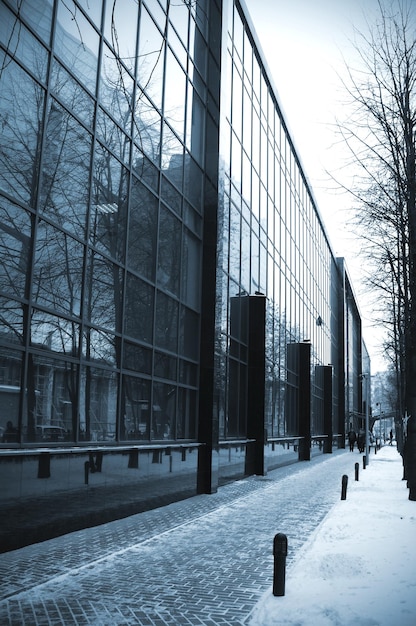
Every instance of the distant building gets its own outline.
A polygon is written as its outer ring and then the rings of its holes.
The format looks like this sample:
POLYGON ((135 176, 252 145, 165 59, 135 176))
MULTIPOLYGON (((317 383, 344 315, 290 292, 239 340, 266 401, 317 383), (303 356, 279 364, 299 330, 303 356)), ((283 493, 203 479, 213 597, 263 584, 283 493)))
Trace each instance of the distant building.
POLYGON ((196 0, 191 2, 51 0, 4 0, 0 2, 0 298, 0 426, 11 420, 19 432, 15 443, 2 443, 0 473, 13 458, 24 464, 23 451, 49 450, 47 467, 52 475, 64 453, 72 466, 98 451, 111 481, 126 480, 114 459, 129 455, 129 468, 138 470, 136 482, 153 477, 160 491, 173 492, 167 478, 189 476, 185 493, 212 492, 225 481, 332 450, 334 445, 343 447, 350 415, 361 413, 363 357, 360 315, 343 259, 335 258, 308 182, 289 133, 254 30, 243 4, 235 0, 196 0))

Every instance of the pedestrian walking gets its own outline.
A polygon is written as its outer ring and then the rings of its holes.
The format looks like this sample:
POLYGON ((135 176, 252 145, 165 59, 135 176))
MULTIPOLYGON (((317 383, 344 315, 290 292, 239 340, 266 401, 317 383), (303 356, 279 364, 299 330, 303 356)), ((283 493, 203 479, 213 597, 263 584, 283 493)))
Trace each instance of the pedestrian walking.
POLYGON ((354 446, 357 438, 356 435, 355 431, 351 429, 348 433, 349 447, 351 452, 355 451, 354 450, 354 446))

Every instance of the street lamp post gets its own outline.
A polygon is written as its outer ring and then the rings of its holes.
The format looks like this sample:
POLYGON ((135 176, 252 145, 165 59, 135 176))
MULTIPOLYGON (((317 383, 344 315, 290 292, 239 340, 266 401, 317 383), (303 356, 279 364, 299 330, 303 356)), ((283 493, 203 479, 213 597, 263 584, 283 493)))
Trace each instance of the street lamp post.
POLYGON ((365 382, 365 395, 366 401, 365 399, 366 404, 365 417, 365 446, 366 464, 368 465, 370 461, 369 452, 369 383, 370 377, 368 373, 362 373, 361 377, 365 382))
POLYGON ((381 402, 377 402, 375 406, 379 406, 379 427, 380 439, 380 443, 382 442, 383 436, 383 430, 382 425, 383 427, 382 418, 382 407, 381 402))

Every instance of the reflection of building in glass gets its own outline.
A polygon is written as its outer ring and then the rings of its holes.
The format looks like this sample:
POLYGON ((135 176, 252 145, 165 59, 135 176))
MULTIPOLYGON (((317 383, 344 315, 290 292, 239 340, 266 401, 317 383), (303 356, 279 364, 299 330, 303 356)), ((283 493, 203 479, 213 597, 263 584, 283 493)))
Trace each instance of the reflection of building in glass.
POLYGON ((154 0, 115 4, 109 0, 24 0, 0 2, 0 125, 0 301, 0 427, 11 419, 19 430, 17 449, 41 444, 45 425, 64 429, 52 431, 49 442, 68 447, 96 444, 122 450, 129 443, 167 451, 186 444, 198 449, 194 489, 211 492, 224 479, 256 472, 344 444, 346 422, 354 415, 358 426, 362 416, 362 345, 360 317, 342 259, 335 259, 261 56, 252 27, 237 0, 161 3, 154 0))

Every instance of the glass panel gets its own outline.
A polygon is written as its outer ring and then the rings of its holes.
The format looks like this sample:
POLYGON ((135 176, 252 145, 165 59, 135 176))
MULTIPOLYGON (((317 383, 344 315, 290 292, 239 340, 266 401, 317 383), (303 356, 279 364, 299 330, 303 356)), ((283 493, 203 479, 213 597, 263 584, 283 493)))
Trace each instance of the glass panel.
POLYGON ((137 92, 134 115, 134 126, 133 130, 135 142, 140 150, 134 153, 133 163, 137 170, 139 175, 141 175, 143 154, 144 152, 154 163, 158 164, 160 159, 161 133, 161 116, 142 92, 138 88, 137 92))
POLYGON ((178 303, 161 292, 158 292, 157 297, 156 316, 155 339, 155 344, 160 347, 175 352, 177 351, 178 329, 178 303))
POLYGON ((22 304, 11 299, 2 297, 0 295, 0 335, 5 342, 12 343, 24 343, 24 308, 22 304))
POLYGON ((94 166, 93 221, 90 233, 90 240, 92 245, 116 259, 124 261, 125 253, 128 172, 115 157, 98 142, 96 146, 94 166))
POLYGON ((197 402, 197 395, 195 391, 188 389, 178 388, 178 407, 176 431, 176 439, 192 439, 196 437, 196 426, 198 413, 197 402))
POLYGON ((121 129, 103 110, 101 107, 98 107, 97 114, 97 138, 106 145, 116 157, 127 165, 129 165, 131 141, 121 129))
POLYGON ((138 81, 142 89, 155 104, 158 109, 161 110, 162 100, 163 76, 163 55, 165 42, 161 34, 150 17, 144 6, 141 12, 140 25, 138 67, 138 81))
POLYGON ((90 367, 86 367, 82 372, 81 382, 79 438, 82 441, 116 441, 117 390, 118 389, 116 372, 90 367))
MULTIPOLYGON (((148 158, 146 158, 140 150, 133 144, 134 157, 133 155, 133 172, 156 193, 159 191, 159 171, 148 158)), ((132 185, 136 184, 133 181, 132 185)))
POLYGON ((168 210, 162 206, 160 212, 159 241, 157 276, 157 283, 165 289, 179 296, 180 282, 181 260, 181 225, 178 219, 168 210))
POLYGON ((196 387, 198 383, 198 367, 193 363, 188 362, 181 359, 179 361, 179 381, 183 384, 196 387))
POLYGON ((128 266, 150 280, 154 280, 156 260, 156 249, 158 214, 158 200, 151 192, 133 176, 131 194, 131 203, 128 234, 128 241, 127 262, 128 266))
POLYGON ((69 320, 34 309, 31 318, 31 339, 32 345, 36 345, 54 352, 74 356, 78 354, 79 342, 79 325, 69 320))
POLYGON ((148 343, 152 343, 153 317, 154 295, 153 288, 140 279, 129 273, 127 276, 126 292, 125 315, 125 332, 135 338, 148 343))
POLYGON ((123 367, 143 374, 151 374, 152 370, 152 351, 149 349, 134 343, 128 341, 124 341, 123 354, 123 367))
MULTIPOLYGON (((207 72, 207 63, 208 51, 206 42, 200 32, 191 19, 190 45, 189 47, 190 55, 193 60, 195 66, 198 70, 201 76, 205 77, 207 72)), ((203 12, 200 1, 198 2, 196 8, 198 15, 202 16, 203 12)), ((205 16, 205 19, 208 20, 208 12, 205 16)))
POLYGON ((201 99, 190 82, 188 82, 187 116, 186 131, 186 145, 189 151, 199 164, 203 164, 203 159, 205 132, 205 108, 201 99))
POLYGON ((242 153, 242 149, 241 145, 239 141, 234 133, 232 133, 232 144, 231 167, 231 176, 233 184, 236 186, 238 192, 241 193, 241 181, 242 153))
POLYGON ((97 33, 71 0, 62 0, 58 4, 57 24, 55 38, 55 52, 63 61, 70 71, 80 79, 81 83, 87 87, 90 91, 95 92, 99 41, 99 37, 97 33))
POLYGON ((182 274, 181 278, 182 288, 182 299, 187 305, 199 311, 200 305, 201 267, 202 245, 200 241, 193 236, 189 231, 185 230, 183 238, 183 246, 181 268, 182 274))
POLYGON ((149 440, 150 436, 151 401, 150 400, 150 381, 123 375, 122 394, 122 407, 121 414, 124 418, 120 425, 120 437, 122 440, 131 439, 145 439, 149 440))
POLYGON ((124 67, 108 47, 104 44, 101 66, 100 95, 100 100, 103 105, 122 128, 129 134, 131 133, 131 112, 133 85, 133 80, 124 67))
POLYGON ((134 67, 136 55, 136 46, 138 15, 138 7, 139 3, 135 0, 125 0, 122 2, 107 1, 105 20, 104 34, 108 41, 112 46, 116 54, 122 61, 129 71, 134 75, 134 67))
POLYGON ((177 366, 177 362, 176 358, 166 354, 159 352, 155 351, 154 356, 154 375, 160 378, 164 378, 169 380, 176 381, 177 373, 176 375, 177 366))
POLYGON ((184 193, 190 202, 201 215, 202 213, 202 201, 203 179, 203 175, 202 171, 193 159, 189 155, 185 155, 185 170, 184 193))
POLYGON ((250 246, 250 228, 246 221, 242 219, 242 229, 241 252, 241 285, 244 290, 248 293, 250 289, 250 253, 251 255, 250 246))
POLYGON ((231 278, 235 280, 238 284, 240 281, 240 275, 241 263, 240 258, 241 246, 240 239, 241 225, 240 227, 241 219, 241 214, 232 202, 230 205, 230 226, 229 230, 230 234, 230 241, 229 250, 224 252, 224 254, 229 254, 229 270, 231 278))
POLYGON ((94 102, 91 97, 81 86, 64 68, 57 60, 54 60, 52 65, 51 80, 51 89, 58 98, 63 101, 70 111, 90 127, 92 128, 94 112, 94 102))
POLYGON ((161 190, 160 194, 165 203, 179 215, 183 214, 182 213, 182 196, 178 190, 164 177, 162 177, 161 182, 161 190))
POLYGON ((185 74, 170 49, 168 48, 167 53, 165 77, 164 110, 165 117, 176 132, 181 140, 183 140, 184 134, 185 106, 186 84, 186 79, 185 74))
POLYGON ((38 304, 42 304, 53 310, 80 316, 80 309, 82 288, 83 260, 83 246, 63 232, 59 231, 49 224, 41 220, 38 226, 35 247, 35 256, 33 272, 33 298, 38 304))
POLYGON ((39 149, 41 138, 44 93, 42 88, 36 83, 12 60, 0 50, 0 66, 3 68, 0 77, 1 109, 2 113, 0 140, 0 187, 15 198, 28 204, 33 208, 36 203, 36 196, 35 192, 37 188, 40 164, 39 157, 39 149))
POLYGON ((78 237, 83 238, 86 225, 86 214, 88 201, 91 143, 91 136, 67 111, 53 100, 47 116, 45 135, 45 148, 43 154, 43 172, 40 198, 41 210, 62 227, 72 232, 78 237))
POLYGON ((162 383, 153 383, 153 401, 152 424, 152 439, 160 440, 163 439, 172 439, 176 430, 176 408, 177 390, 176 386, 162 383))
POLYGON ((86 317, 91 323, 114 332, 121 332, 121 298, 123 282, 123 270, 115 264, 96 253, 90 252, 87 275, 85 285, 86 317))
POLYGON ((0 290, 13 296, 25 298, 26 282, 26 275, 29 270, 30 238, 34 220, 34 216, 1 197, 0 200, 0 290))
POLYGON ((0 355, 0 425, 2 429, 2 436, 0 439, 0 443, 16 443, 20 440, 19 429, 19 410, 21 383, 21 372, 22 356, 20 352, 9 351, 3 348, 0 355))
POLYGON ((168 125, 164 124, 163 129, 162 168, 165 174, 175 185, 178 189, 182 189, 183 171, 183 147, 168 125))
POLYGON ((240 75, 234 67, 233 70, 233 76, 232 87, 233 91, 232 96, 232 126, 234 131, 239 139, 241 140, 242 134, 242 109, 243 95, 242 80, 240 75))
POLYGON ((45 0, 41 2, 22 2, 22 0, 6 0, 6 3, 13 7, 18 14, 31 26, 38 36, 42 38, 49 45, 52 19, 52 0, 45 0))
POLYGON ((4 6, 2 10, 0 24, 0 40, 12 58, 20 59, 40 81, 45 82, 47 69, 48 54, 44 47, 43 47, 20 21, 17 28, 16 17, 4 6))
POLYGON ((90 19, 94 22, 98 29, 100 28, 101 24, 102 0, 94 0, 93 2, 90 0, 77 0, 79 5, 81 6, 88 15, 90 19))
MULTIPOLYGON (((185 3, 177 3, 171 2, 169 5, 169 20, 173 25, 181 40, 185 47, 187 47, 188 41, 188 32, 189 10, 189 6, 185 3)), ((169 38, 172 36, 169 34, 169 38)))
POLYGON ((117 361, 117 355, 120 351, 120 338, 108 332, 101 330, 89 329, 84 332, 83 353, 87 358, 97 363, 112 365, 120 365, 117 361))
POLYGON ((29 354, 26 407, 22 429, 23 441, 46 443, 51 442, 60 443, 74 439, 73 435, 76 431, 78 415, 77 402, 79 387, 79 374, 78 365, 69 361, 53 359, 47 355, 29 354))
POLYGON ((179 348, 180 354, 190 359, 197 360, 199 357, 199 315, 187 308, 181 307, 180 323, 179 348))

